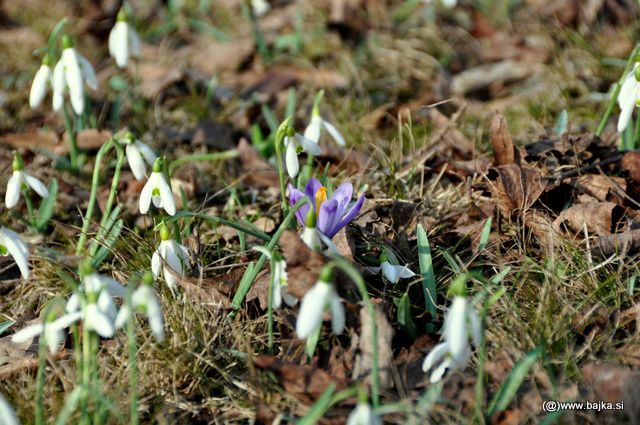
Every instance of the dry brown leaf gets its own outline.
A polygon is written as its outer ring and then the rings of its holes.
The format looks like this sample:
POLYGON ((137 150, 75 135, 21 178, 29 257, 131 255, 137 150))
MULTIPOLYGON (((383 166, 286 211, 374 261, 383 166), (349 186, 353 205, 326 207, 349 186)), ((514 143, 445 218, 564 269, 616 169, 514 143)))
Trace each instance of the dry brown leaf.
POLYGON ((591 246, 592 250, 603 255, 610 255, 614 253, 630 253, 640 251, 640 229, 634 229, 632 230, 628 230, 624 232, 601 237, 595 239, 591 246))
POLYGON ((339 231, 332 239, 336 246, 340 255, 344 257, 350 261, 354 261, 355 249, 355 242, 353 237, 352 232, 349 227, 345 227, 339 231))
MULTIPOLYGON (((184 75, 183 70, 177 67, 175 63, 171 64, 164 64, 155 62, 143 62, 138 65, 139 70, 137 73, 140 79, 140 93, 147 99, 153 100, 165 89, 172 84, 183 79, 184 75)), ((134 67, 129 68, 133 69, 134 67)))
POLYGON ((0 142, 5 143, 16 149, 31 149, 35 148, 44 149, 61 154, 68 152, 68 147, 60 143, 60 139, 56 133, 50 131, 39 130, 20 133, 11 133, 0 135, 0 142), (60 153, 60 149, 65 152, 60 153))
POLYGON ((577 178, 574 184, 576 189, 591 196, 600 201, 605 201, 610 199, 611 192, 617 188, 620 187, 623 192, 626 188, 626 184, 624 179, 619 177, 603 175, 604 174, 584 174, 577 178))
POLYGON ((490 187, 493 199, 498 207, 505 216, 509 217, 514 213, 521 213, 531 207, 534 203, 544 191, 546 187, 546 183, 540 171, 536 169, 526 166, 519 166, 515 164, 497 166, 489 170, 488 176, 491 183, 490 187))
POLYGON ((204 305, 218 309, 228 309, 230 306, 230 299, 218 288, 225 287, 228 291, 229 282, 225 283, 224 281, 216 279, 204 279, 182 276, 167 268, 167 270, 173 274, 177 281, 177 285, 181 287, 189 300, 195 300, 204 305))
POLYGON ((585 225, 590 235, 607 236, 615 232, 624 224, 623 220, 626 214, 625 208, 612 202, 588 202, 574 205, 560 214, 554 222, 554 227, 556 231, 561 232, 561 223, 567 223, 572 230, 578 233, 582 233, 585 225))
POLYGON ((279 178, 276 170, 267 161, 262 158, 245 138, 242 138, 238 145, 238 152, 244 171, 243 180, 248 186, 265 187, 270 187, 279 190, 279 178))
POLYGON ((317 367, 284 362, 272 356, 259 356, 254 358, 254 364, 259 368, 269 370, 275 374, 280 384, 285 390, 289 394, 302 399, 307 402, 315 400, 328 388, 330 384, 335 384, 337 391, 346 388, 347 384, 344 380, 338 379, 325 371, 317 367))
POLYGON ((493 117, 490 126, 490 138, 493 149, 494 156, 493 159, 494 166, 506 165, 515 163, 514 147, 511 135, 509 131, 505 117, 501 113, 496 113, 493 117))
MULTIPOLYGON (((377 338, 378 360, 380 383, 381 389, 389 388, 393 385, 392 368, 393 357, 392 342, 394 332, 392 327, 388 320, 384 311, 380 305, 374 305, 375 310, 377 330, 377 338)), ((371 370, 373 363, 373 340, 371 322, 368 310, 366 306, 360 309, 360 316, 361 330, 358 339, 358 343, 359 353, 356 357, 353 370, 354 379, 359 379, 366 377, 365 382, 371 383, 371 370)))
POLYGON ((456 94, 461 95, 487 87, 498 82, 509 82, 523 79, 533 74, 541 71, 540 66, 534 64, 517 62, 512 60, 507 60, 496 63, 485 64, 464 71, 453 77, 451 84, 451 91, 456 94))
POLYGON ((199 37, 191 43, 177 50, 174 54, 178 61, 182 60, 187 62, 189 67, 204 75, 206 78, 228 71, 235 71, 254 53, 255 45, 253 38, 238 38, 225 42, 218 42, 214 41, 209 37, 199 37))
POLYGON ((618 366, 602 364, 588 364, 581 369, 585 380, 597 396, 597 400, 614 403, 624 401, 624 408, 623 412, 631 418, 638 418, 640 415, 640 372, 626 369, 618 366))
POLYGON ((296 233, 290 230, 286 230, 279 239, 278 244, 282 251, 287 264, 288 282, 288 289, 290 294, 301 300, 310 288, 314 286, 317 280, 321 269, 325 263, 324 257, 320 254, 308 248, 296 233))

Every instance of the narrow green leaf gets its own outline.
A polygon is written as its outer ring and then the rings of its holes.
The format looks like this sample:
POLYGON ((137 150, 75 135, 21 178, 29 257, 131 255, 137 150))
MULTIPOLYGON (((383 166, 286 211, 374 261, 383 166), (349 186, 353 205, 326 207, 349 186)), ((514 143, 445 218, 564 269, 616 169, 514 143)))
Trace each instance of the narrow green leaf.
POLYGON ((422 279, 426 310, 431 314, 432 320, 436 315, 436 284, 430 247, 426 232, 420 223, 417 228, 417 233, 418 253, 420 272, 422 279))
POLYGON ((105 245, 101 246, 93 257, 92 262, 92 267, 97 268, 105 260, 108 255, 118 239, 122 230, 124 223, 122 219, 118 219, 111 229, 111 230, 105 241, 105 245))
POLYGON ((416 326, 411 317, 410 304, 408 292, 405 292, 402 296, 398 302, 397 311, 397 321, 405 330, 409 334, 412 339, 415 339, 417 335, 417 330, 416 326))
POLYGON ((9 321, 0 322, 0 335, 1 335, 10 327, 16 322, 14 321, 9 320, 9 321))
POLYGON ((288 89, 287 96, 287 101, 285 109, 285 117, 292 116, 295 114, 296 107, 297 103, 297 93, 295 87, 291 87, 288 89))
POLYGON ((527 375, 542 353, 542 347, 539 346, 525 355, 513 368, 489 404, 487 417, 491 417, 495 413, 507 409, 510 403, 520 387, 527 375))
POLYGON ((479 253, 483 251, 486 246, 488 242, 491 231, 492 222, 492 218, 490 216, 485 222, 480 238, 480 240, 477 248, 477 252, 479 253))
POLYGON ((56 179, 53 179, 49 184, 48 188, 49 196, 43 199, 39 207, 38 216, 36 220, 36 227, 39 232, 45 230, 51 217, 52 217, 58 194, 58 184, 56 179))
POLYGON ((321 396, 314 404, 304 417, 297 422, 297 425, 314 425, 322 418, 326 411, 330 408, 332 399, 335 389, 335 384, 331 383, 329 386, 321 396))
POLYGON ((556 123, 556 128, 555 130, 557 135, 560 136, 564 134, 567 130, 568 122, 568 113, 566 109, 562 109, 558 116, 556 123))

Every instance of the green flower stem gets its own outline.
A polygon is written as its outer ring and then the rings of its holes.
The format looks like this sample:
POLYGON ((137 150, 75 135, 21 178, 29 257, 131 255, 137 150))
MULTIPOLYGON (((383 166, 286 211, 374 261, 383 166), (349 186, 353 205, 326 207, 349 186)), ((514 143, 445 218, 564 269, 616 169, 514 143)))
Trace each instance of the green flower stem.
POLYGON ((266 42, 261 31, 258 25, 257 20, 252 11, 251 1, 242 1, 242 10, 243 14, 250 24, 252 32, 253 37, 257 47, 258 52, 262 59, 265 63, 269 63, 271 58, 266 42))
POLYGON ((203 213, 199 213, 187 211, 177 211, 174 216, 167 217, 163 220, 166 225, 182 218, 196 218, 201 220, 208 221, 228 226, 237 230, 267 242, 271 241, 272 238, 268 234, 257 229, 250 228, 229 220, 216 216, 208 215, 203 213))
POLYGON ((631 151, 637 147, 640 140, 640 113, 637 113, 634 139, 632 142, 632 146, 628 147, 631 151))
POLYGON ((603 133, 607 123, 614 109, 622 87, 624 80, 630 71, 634 63, 634 59, 638 52, 640 48, 640 44, 636 44, 628 59, 627 64, 619 80, 616 84, 613 95, 610 100, 606 110, 603 116, 595 133, 596 137, 601 137, 602 133, 603 133))
POLYGON ((196 161, 215 161, 236 158, 239 156, 237 149, 226 150, 226 151, 210 153, 206 154, 197 154, 185 155, 172 161, 169 165, 168 170, 171 175, 176 168, 184 164, 196 161))
POLYGON ((366 307, 369 314, 369 318, 371 322, 371 337, 373 358, 372 361, 372 377, 371 392, 372 404, 374 408, 378 408, 380 401, 380 384, 379 371, 378 348, 378 333, 375 308, 371 302, 367 291, 365 282, 359 272, 348 262, 341 258, 334 258, 331 263, 333 267, 337 267, 346 273, 355 283, 361 295, 362 300, 366 307))
POLYGON ((85 390, 81 405, 83 423, 90 424, 91 422, 88 410, 89 398, 90 391, 89 390, 90 386, 91 366, 91 338, 90 331, 83 327, 82 332, 82 385, 85 390))
POLYGON ((31 198, 29 189, 23 187, 22 191, 25 202, 27 208, 29 219, 31 226, 34 230, 37 230, 36 222, 36 218, 34 214, 32 199, 31 198))
POLYGON ((275 276, 274 269, 275 271, 276 262, 272 256, 270 263, 270 276, 268 288, 268 349, 270 354, 273 354, 273 342, 274 338, 273 331, 273 290, 276 283, 274 278, 275 276))
MULTIPOLYGON (((241 304, 244 300, 252 285, 257 275, 261 270, 268 257, 263 253, 253 268, 247 270, 245 273, 249 273, 246 278, 243 276, 241 283, 233 298, 231 306, 232 310, 227 318, 232 319, 236 316, 241 304)), ((273 236, 268 243, 266 247, 268 251, 273 251, 274 248, 283 232, 288 228, 289 224, 294 217, 296 212, 308 201, 306 197, 299 200, 290 210, 273 236)))
POLYGON ((70 143, 69 147, 70 151, 70 162, 72 170, 77 172, 79 169, 79 151, 77 143, 77 137, 70 115, 66 104, 64 103, 63 108, 65 127, 70 143))
POLYGON ((137 391, 138 381, 137 356, 137 349, 135 323, 135 319, 134 312, 131 301, 131 290, 128 290, 126 304, 130 306, 129 317, 127 329, 129 364, 129 376, 130 398, 130 421, 131 425, 136 425, 139 423, 138 410, 138 395, 137 391))
POLYGON ((118 158, 109 196, 106 206, 105 213, 101 221, 102 226, 107 219, 115 196, 121 167, 124 160, 124 156, 122 148, 116 140, 112 138, 104 144, 97 153, 92 180, 92 185, 90 195, 89 202, 83 222, 81 233, 76 248, 76 255, 81 255, 86 243, 87 235, 90 223, 93 215, 93 211, 95 206, 100 175, 100 169, 102 160, 112 147, 118 151, 118 158))
POLYGON ((281 207, 284 215, 286 215, 289 208, 287 203, 285 182, 286 178, 283 157, 284 140, 290 124, 292 120, 292 116, 288 116, 280 125, 276 131, 275 138, 275 147, 278 170, 281 198, 281 207))

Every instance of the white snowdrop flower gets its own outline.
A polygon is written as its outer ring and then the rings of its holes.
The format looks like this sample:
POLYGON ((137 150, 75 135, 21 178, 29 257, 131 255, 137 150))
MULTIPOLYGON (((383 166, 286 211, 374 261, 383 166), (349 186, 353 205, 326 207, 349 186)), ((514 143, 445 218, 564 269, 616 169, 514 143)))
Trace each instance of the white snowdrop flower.
POLYGON ((175 202, 171 188, 164 175, 162 172, 159 157, 153 164, 152 172, 147 182, 141 192, 139 204, 139 209, 141 214, 146 214, 148 211, 151 203, 151 201, 156 208, 163 208, 169 215, 173 216, 176 211, 176 207, 175 202))
POLYGON ((431 370, 435 365, 440 364, 431 373, 430 379, 432 383, 439 381, 447 371, 465 369, 471 357, 471 348, 469 342, 470 334, 474 345, 478 348, 481 338, 481 324, 478 315, 468 301, 465 295, 464 281, 459 281, 462 283, 452 290, 455 294, 451 305, 445 316, 443 331, 443 341, 434 347, 424 360, 422 367, 425 372, 431 370))
POLYGON ((136 179, 141 180, 145 177, 147 170, 147 166, 153 166, 157 157, 154 151, 146 144, 137 139, 130 132, 122 138, 118 140, 122 143, 126 145, 125 150, 128 163, 136 179))
POLYGON ((44 323, 33 324, 24 328, 12 335, 12 342, 17 343, 27 342, 37 336, 44 334, 44 340, 51 354, 56 353, 64 339, 63 330, 67 328, 72 324, 79 320, 82 315, 82 312, 72 312, 55 319, 48 320, 44 323))
POLYGON ((304 133, 304 137, 316 143, 317 144, 319 142, 322 130, 326 130, 337 143, 342 146, 346 145, 345 139, 336 127, 321 117, 319 108, 319 104, 324 94, 324 91, 320 91, 316 97, 312 112, 312 116, 310 122, 306 128, 304 133))
POLYGON ((46 55, 43 59, 40 67, 36 73, 33 80, 30 92, 29 104, 32 109, 39 107, 42 103, 46 95, 48 85, 51 83, 52 72, 48 55, 46 55))
POLYGON ((151 266, 154 278, 158 278, 162 274, 167 284, 172 291, 175 288, 177 281, 172 272, 173 271, 182 276, 184 275, 185 264, 188 262, 188 249, 184 246, 171 239, 170 231, 164 224, 160 229, 160 235, 161 241, 159 246, 152 256, 151 266))
POLYGON ((313 209, 310 208, 305 219, 305 225, 302 233, 301 238, 307 247, 314 251, 320 251, 322 247, 320 236, 320 234, 317 229, 316 224, 317 217, 313 209))
POLYGON ((13 409, 0 393, 0 424, 5 425, 19 425, 20 423, 13 409))
POLYGON ((316 141, 311 140, 308 138, 297 133, 290 126, 289 133, 285 138, 284 143, 286 147, 285 156, 286 169, 291 178, 295 178, 299 171, 298 151, 298 147, 310 154, 316 156, 321 154, 322 150, 316 141))
POLYGON ((271 7, 268 1, 264 0, 251 0, 251 6, 253 11, 253 15, 257 17, 263 16, 265 14, 271 9, 271 7))
POLYGON ((0 227, 0 255, 3 256, 11 255, 16 263, 24 280, 28 280, 30 272, 28 262, 29 253, 27 245, 26 245, 18 234, 9 229, 4 227, 0 227))
POLYGON ((115 318, 106 313, 100 309, 95 301, 92 303, 90 299, 89 302, 82 311, 82 319, 86 330, 93 331, 105 338, 112 338, 115 332, 115 318))
POLYGON ((617 126, 618 133, 625 130, 630 120, 634 108, 640 100, 640 81, 637 80, 640 73, 640 64, 636 63, 625 79, 621 88, 617 101, 621 111, 617 126))
POLYGON ((23 188, 31 188, 40 196, 43 198, 49 197, 49 193, 47 188, 42 181, 30 175, 24 171, 24 165, 21 157, 19 153, 15 150, 12 165, 13 173, 8 182, 5 197, 5 203, 7 208, 12 208, 16 206, 23 188))
POLYGON ((145 314, 149 323, 151 329, 157 341, 162 341, 164 338, 164 322, 160 302, 153 288, 153 274, 147 271, 143 277, 143 282, 133 293, 131 297, 131 306, 125 304, 119 311, 115 323, 117 329, 122 328, 129 319, 132 307, 134 312, 141 312, 145 314))
POLYGON ((118 14, 116 23, 112 29, 109 36, 108 45, 110 56, 115 59, 116 63, 119 68, 123 68, 127 66, 130 57, 139 58, 141 53, 141 45, 140 38, 137 32, 127 21, 127 17, 125 12, 122 8, 118 14))
POLYGON ((452 8, 456 6, 457 4, 457 0, 442 0, 442 2, 445 7, 452 8))
POLYGON ((115 280, 95 272, 88 259, 79 265, 79 273, 81 277, 81 284, 77 291, 73 293, 67 302, 65 309, 68 313, 79 311, 83 308, 83 299, 91 294, 98 294, 95 296, 97 305, 101 312, 114 319, 117 313, 117 309, 112 297, 125 297, 126 289, 122 284, 115 280))
POLYGON ((273 253, 263 246, 255 246, 253 249, 265 255, 270 260, 275 257, 273 270, 272 303, 273 308, 277 309, 281 307, 283 298, 287 305, 293 306, 299 301, 296 297, 288 293, 288 275, 286 269, 286 262, 278 252, 273 253))
POLYGON ((70 101, 73 109, 77 115, 81 115, 84 111, 85 102, 84 95, 84 86, 85 82, 92 90, 97 90, 97 79, 94 68, 86 58, 77 52, 70 38, 65 35, 62 39, 63 50, 60 58, 53 71, 52 83, 53 93, 53 107, 55 111, 60 111, 63 106, 65 92, 68 88, 70 101))
POLYGON ((98 293, 106 290, 111 296, 124 297, 127 289, 121 283, 111 278, 102 275, 93 271, 85 274, 82 280, 83 288, 85 292, 94 292, 98 293))
POLYGON ((349 415, 347 420, 346 425, 383 425, 378 415, 374 413, 369 404, 365 402, 360 401, 349 415))
POLYGON ((409 269, 407 265, 403 266, 391 264, 388 257, 384 253, 381 257, 381 263, 379 267, 370 267, 369 270, 374 273, 382 273, 386 280, 393 284, 397 283, 401 279, 406 279, 415 276, 415 273, 409 269))
POLYGON ((296 324, 296 332, 299 338, 305 339, 311 335, 321 326, 324 312, 328 309, 331 314, 332 328, 333 334, 341 334, 345 325, 345 311, 340 298, 331 283, 331 268, 326 268, 321 271, 319 279, 315 285, 305 295, 302 300, 298 318, 296 324))

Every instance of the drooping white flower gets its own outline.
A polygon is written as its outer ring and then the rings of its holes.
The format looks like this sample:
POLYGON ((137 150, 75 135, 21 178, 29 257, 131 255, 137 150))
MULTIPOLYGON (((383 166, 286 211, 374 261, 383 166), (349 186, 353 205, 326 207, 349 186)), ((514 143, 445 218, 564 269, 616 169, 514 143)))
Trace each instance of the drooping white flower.
POLYGON ((29 104, 32 109, 40 106, 46 96, 47 88, 51 82, 52 72, 48 55, 44 57, 41 65, 34 77, 30 92, 29 104))
POLYGON ((124 137, 119 140, 126 145, 125 149, 127 160, 136 180, 141 180, 145 177, 147 169, 147 165, 152 166, 157 158, 157 156, 153 150, 146 144, 137 139, 130 132, 124 137))
POLYGON ((350 414, 347 420, 346 425, 383 425, 378 415, 374 413, 369 404, 365 402, 358 402, 356 406, 350 414))
POLYGON ((296 332, 299 338, 305 339, 311 335, 321 326, 324 312, 328 309, 331 314, 332 328, 333 334, 341 334, 345 325, 345 311, 340 298, 331 283, 331 269, 323 269, 317 282, 305 295, 302 300, 298 318, 296 324, 296 332))
POLYGON ((0 424, 5 425, 18 425, 20 424, 14 410, 0 393, 0 424))
POLYGON ((121 9, 117 17, 117 21, 110 33, 108 43, 109 52, 111 57, 114 58, 118 67, 123 68, 127 66, 130 57, 139 58, 141 53, 141 45, 140 38, 137 32, 127 21, 126 13, 121 9))
POLYGON ((112 338, 115 332, 115 318, 100 309, 96 302, 89 302, 83 310, 82 318, 86 330, 94 331, 99 335, 105 338, 112 338))
POLYGON ((8 182, 5 197, 5 203, 7 208, 12 208, 16 206, 23 188, 29 187, 34 190, 37 194, 43 198, 49 197, 49 193, 47 187, 38 179, 30 175, 24 171, 24 165, 20 154, 16 151, 14 154, 14 158, 12 164, 13 173, 8 182))
POLYGON ((85 82, 92 90, 97 90, 97 79, 94 68, 86 58, 77 52, 70 38, 65 35, 62 39, 63 50, 60 59, 54 68, 52 80, 53 96, 53 107, 55 111, 60 111, 63 106, 65 93, 68 88, 70 101, 73 109, 77 115, 81 115, 84 111, 85 102, 84 95, 84 86, 85 82))
POLYGON ((640 100, 640 81, 638 81, 638 73, 640 73, 640 64, 636 63, 633 69, 628 73, 620 90, 617 101, 621 111, 618 122, 617 127, 618 132, 621 132, 625 130, 630 120, 634 108, 640 100))
POLYGON ((44 334, 44 339, 51 354, 57 352, 61 344, 64 340, 63 330, 67 328, 73 323, 80 319, 82 313, 78 311, 74 312, 68 313, 56 319, 28 326, 24 328, 12 335, 12 342, 17 343, 21 343, 30 340, 36 336, 44 334))
POLYGON ((0 255, 2 256, 11 255, 18 266, 19 269, 24 280, 29 279, 29 267, 28 262, 29 252, 27 246, 19 235, 11 230, 4 227, 0 227, 0 255))
POLYGON ((316 143, 318 143, 320 139, 322 130, 326 130, 337 143, 342 146, 346 145, 345 139, 336 127, 321 117, 319 105, 325 92, 322 89, 317 95, 313 106, 311 119, 304 133, 304 137, 316 143))
POLYGON ((153 334, 159 342, 164 339, 164 322, 160 302, 153 288, 153 275, 147 271, 143 278, 143 282, 133 293, 131 297, 131 306, 125 304, 119 311, 115 323, 117 329, 121 328, 129 319, 132 308, 134 312, 143 312, 147 318, 153 334))
POLYGON ((317 156, 321 154, 322 150, 316 141, 311 140, 306 137, 294 132, 292 135, 287 135, 284 140, 284 143, 286 147, 285 158, 286 168, 288 173, 291 178, 295 178, 299 172, 298 149, 300 147, 309 154, 317 156))
POLYGON ((171 271, 174 271, 183 277, 189 254, 187 248, 173 240, 167 227, 163 225, 160 229, 161 242, 157 250, 153 253, 151 265, 154 278, 158 278, 162 274, 169 288, 173 290, 178 282, 171 271))
POLYGON ((423 362, 422 369, 426 372, 432 369, 435 365, 440 364, 431 372, 430 379, 432 383, 438 382, 444 376, 447 371, 465 369, 471 357, 471 348, 469 344, 469 335, 475 346, 479 347, 481 336, 481 326, 479 317, 464 295, 459 294, 454 298, 450 307, 445 316, 442 336, 444 340, 432 349, 423 362))
POLYGON ((409 269, 407 265, 403 266, 391 264, 388 260, 384 260, 379 267, 370 267, 369 269, 374 273, 378 273, 382 272, 384 277, 391 283, 395 284, 401 279, 406 279, 415 276, 415 273, 409 269))
POLYGON ((275 310, 281 307, 283 298, 287 305, 293 306, 299 301, 296 297, 288 293, 288 275, 286 269, 286 262, 279 253, 276 252, 272 254, 265 246, 255 246, 253 249, 262 253, 270 260, 275 256, 274 267, 272 271, 273 275, 272 298, 272 305, 275 310))
POLYGON ((152 201, 156 208, 163 208, 169 215, 173 216, 176 211, 176 206, 172 191, 170 186, 161 170, 159 158, 154 162, 151 175, 142 190, 140 195, 139 208, 141 214, 146 214, 148 211, 152 201))
POLYGON ((259 17, 267 13, 271 8, 271 7, 268 1, 264 0, 251 0, 251 6, 253 11, 253 15, 257 17, 259 17))

